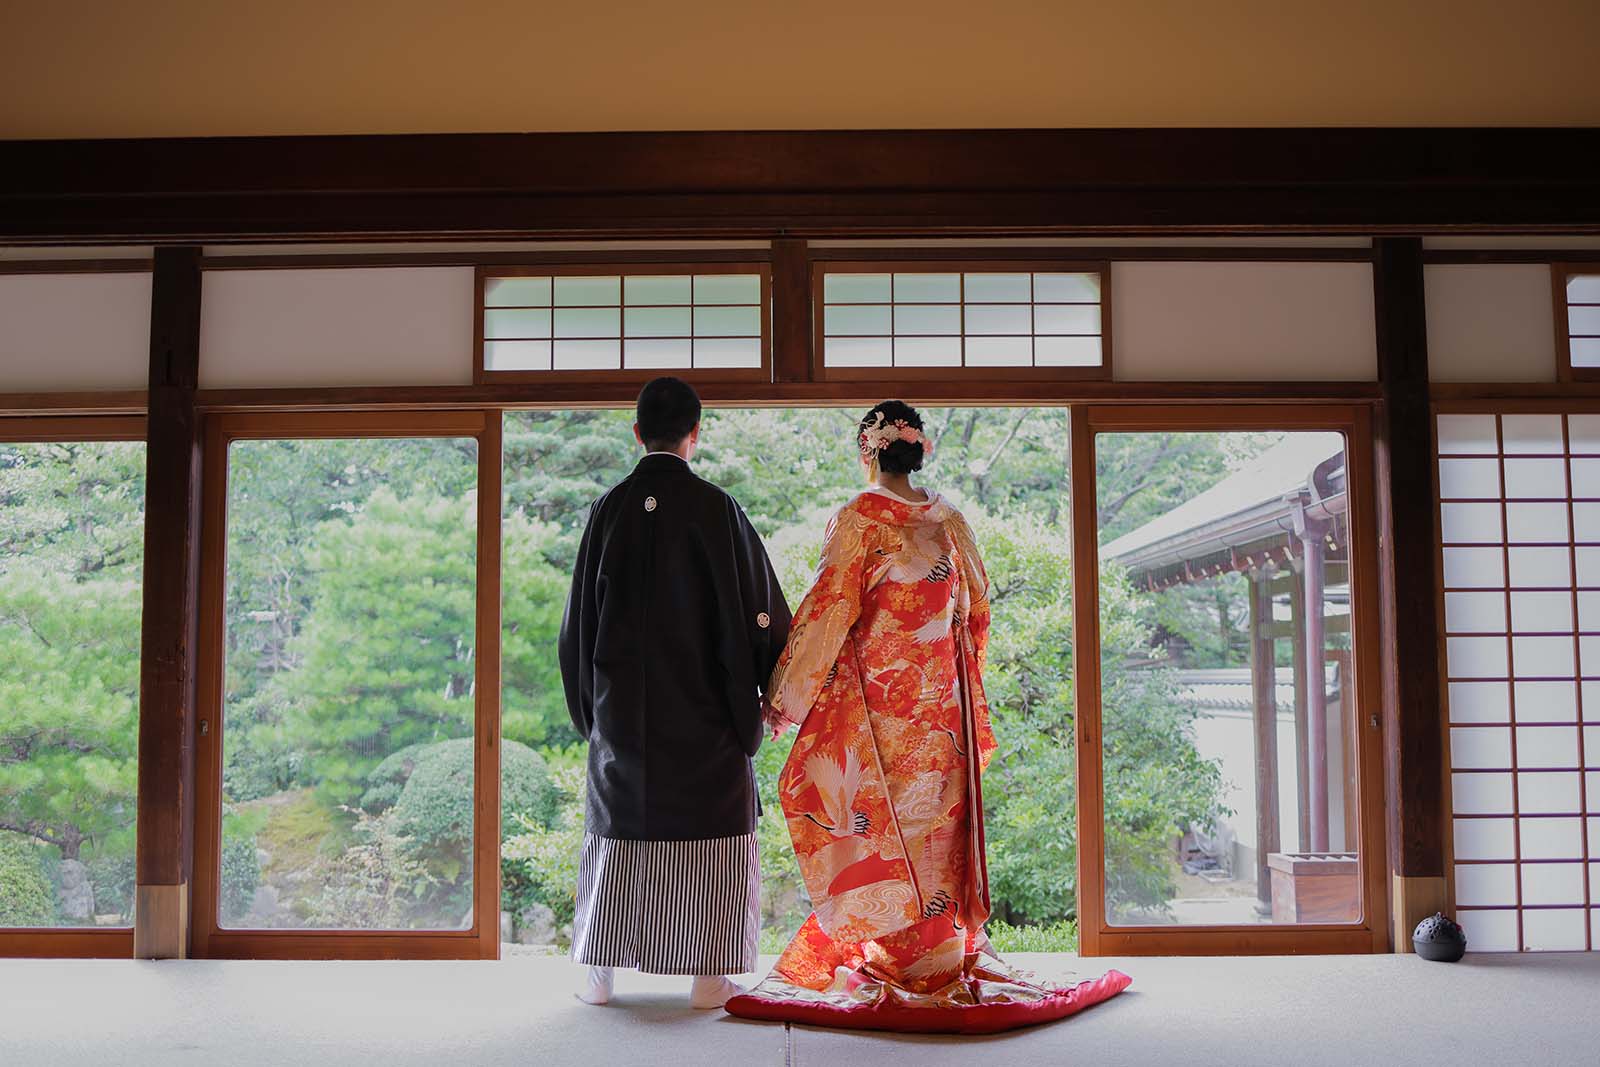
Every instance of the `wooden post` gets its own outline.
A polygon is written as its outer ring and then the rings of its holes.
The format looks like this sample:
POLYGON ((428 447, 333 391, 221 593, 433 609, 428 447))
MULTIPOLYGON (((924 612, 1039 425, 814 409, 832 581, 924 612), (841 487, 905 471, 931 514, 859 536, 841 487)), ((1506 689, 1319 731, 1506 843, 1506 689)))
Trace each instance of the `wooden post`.
POLYGON ((806 240, 792 238, 773 240, 772 258, 773 328, 772 333, 774 380, 778 382, 803 382, 812 379, 812 333, 813 311, 812 275, 806 240))
POLYGON ((1402 952, 1410 949, 1410 932, 1419 920, 1450 903, 1445 867, 1444 743, 1440 668, 1438 536, 1434 486, 1434 447, 1429 396, 1424 278, 1421 241, 1414 238, 1379 238, 1373 244, 1378 369, 1384 401, 1374 433, 1380 560, 1379 572, 1382 643, 1388 654, 1382 659, 1389 856, 1393 881, 1393 946, 1402 952))
POLYGON ((134 955, 141 958, 183 958, 188 953, 188 893, 193 850, 194 727, 201 442, 195 400, 198 377, 201 288, 200 249, 195 247, 158 248, 154 257, 148 404, 147 489, 141 659, 134 955))
POLYGON ((1306 667, 1304 621, 1305 617, 1305 588, 1302 561, 1297 561, 1291 570, 1290 594, 1291 636, 1294 691, 1294 712, 1296 747, 1297 823, 1296 850, 1309 849, 1310 835, 1310 777, 1309 736, 1307 722, 1310 691, 1306 667))
POLYGON ((1256 815, 1257 845, 1256 868, 1258 899, 1262 906, 1270 909, 1271 893, 1269 854, 1279 850, 1281 843, 1278 778, 1275 641, 1267 634, 1272 622, 1270 572, 1269 568, 1247 574, 1250 605, 1250 632, 1256 791, 1257 810, 1256 815))
POLYGON ((1309 767, 1309 851, 1327 852, 1329 833, 1329 805, 1326 673, 1325 665, 1324 526, 1320 523, 1306 523, 1302 533, 1302 578, 1304 594, 1304 671, 1307 683, 1306 745, 1309 767))

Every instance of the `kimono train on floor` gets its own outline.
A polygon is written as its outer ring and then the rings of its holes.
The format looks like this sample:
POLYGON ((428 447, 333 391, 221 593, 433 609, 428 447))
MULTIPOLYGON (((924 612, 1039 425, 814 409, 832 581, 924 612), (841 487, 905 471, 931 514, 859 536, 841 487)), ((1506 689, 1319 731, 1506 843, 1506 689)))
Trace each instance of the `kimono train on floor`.
POLYGON ((990 912, 983 831, 981 773, 996 747, 981 679, 990 617, 986 577, 969 527, 958 511, 936 494, 917 504, 878 488, 857 497, 838 513, 828 529, 817 581, 796 614, 793 632, 767 691, 777 713, 802 727, 780 779, 780 798, 814 910, 761 986, 727 1004, 733 1015, 833 1026, 918 1031, 987 1032, 1059 1018, 1119 993, 1130 980, 1117 972, 1064 989, 1043 985, 1001 963, 983 933, 990 912))

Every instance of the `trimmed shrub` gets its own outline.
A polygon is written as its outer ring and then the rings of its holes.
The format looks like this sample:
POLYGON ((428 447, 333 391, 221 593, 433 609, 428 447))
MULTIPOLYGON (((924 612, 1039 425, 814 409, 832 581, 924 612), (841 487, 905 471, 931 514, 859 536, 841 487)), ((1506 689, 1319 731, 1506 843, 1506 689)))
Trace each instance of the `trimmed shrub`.
POLYGON ((0 926, 22 927, 54 925, 56 912, 53 888, 40 860, 40 849, 29 840, 16 833, 0 832, 0 926))

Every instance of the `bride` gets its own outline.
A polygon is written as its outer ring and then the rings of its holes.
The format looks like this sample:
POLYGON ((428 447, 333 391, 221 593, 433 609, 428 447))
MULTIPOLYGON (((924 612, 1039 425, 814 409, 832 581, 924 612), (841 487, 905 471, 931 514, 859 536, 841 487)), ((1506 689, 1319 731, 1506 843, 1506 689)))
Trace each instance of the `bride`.
POLYGON ((919 414, 906 403, 886 400, 861 420, 855 440, 870 487, 839 510, 827 529, 816 581, 796 613, 788 642, 768 687, 767 723, 774 737, 792 725, 801 730, 779 780, 779 793, 813 911, 761 986, 727 1004, 733 1015, 835 1026, 906 1030, 983 1032, 1058 1018, 1119 993, 1130 981, 1118 972, 1066 989, 1039 984, 998 961, 983 930, 990 913, 980 777, 996 747, 982 681, 990 615, 987 579, 972 530, 945 498, 910 481, 932 449, 919 414))

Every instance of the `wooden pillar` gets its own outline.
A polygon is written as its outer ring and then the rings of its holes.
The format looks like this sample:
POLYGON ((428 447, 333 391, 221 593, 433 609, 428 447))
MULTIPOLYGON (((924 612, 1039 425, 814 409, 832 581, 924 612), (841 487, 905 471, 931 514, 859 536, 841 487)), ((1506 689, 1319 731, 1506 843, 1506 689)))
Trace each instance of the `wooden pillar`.
POLYGON ((1383 717, 1386 761, 1387 829, 1392 887, 1393 945, 1400 951, 1410 951, 1410 932, 1418 921, 1449 903, 1445 864, 1444 756, 1438 621, 1439 585, 1434 481, 1434 448, 1428 377, 1424 277, 1421 242, 1413 238, 1381 238, 1374 241, 1376 340, 1383 405, 1375 427, 1375 472, 1380 549, 1380 604, 1383 657, 1383 717))
POLYGON ((773 322, 772 339, 775 382, 803 382, 812 379, 813 314, 812 271, 806 240, 783 237, 773 242, 772 258, 773 322))
POLYGON ((1268 632, 1272 622, 1270 568, 1247 573, 1250 607, 1250 634, 1256 791, 1256 819, 1257 843, 1256 870, 1258 899, 1263 907, 1270 908, 1271 890, 1268 856, 1281 848, 1278 776, 1275 643, 1268 632))
POLYGON ((158 248, 154 258, 148 410, 147 483, 138 764, 138 791, 134 955, 143 958, 182 958, 188 954, 188 898, 193 846, 194 728, 201 441, 195 403, 198 374, 201 285, 199 248, 158 248))
POLYGON ((1328 851, 1329 803, 1326 676, 1325 664, 1324 527, 1319 523, 1307 523, 1302 532, 1303 632, 1304 668, 1307 685, 1306 745, 1309 768, 1309 834, 1308 849, 1314 852, 1328 851))
POLYGON ((1290 577, 1290 604, 1296 750, 1297 828, 1296 850, 1304 850, 1310 846, 1310 781, 1309 736, 1307 724, 1310 691, 1306 668, 1304 622, 1305 614, 1305 589, 1302 562, 1295 562, 1290 577))

